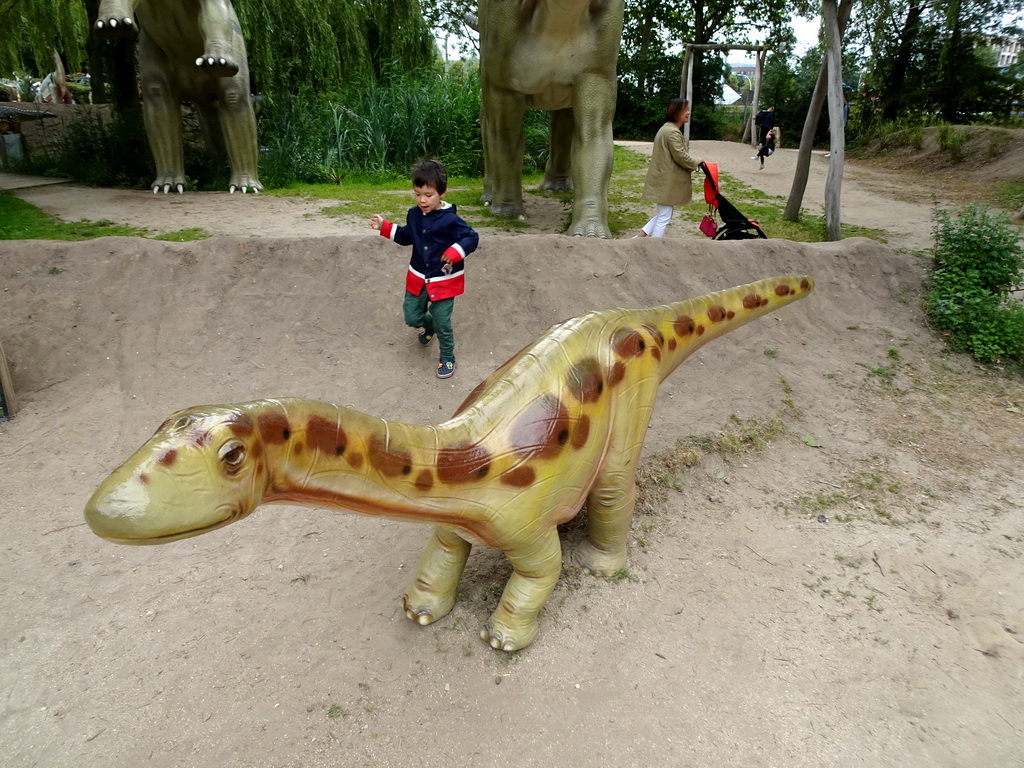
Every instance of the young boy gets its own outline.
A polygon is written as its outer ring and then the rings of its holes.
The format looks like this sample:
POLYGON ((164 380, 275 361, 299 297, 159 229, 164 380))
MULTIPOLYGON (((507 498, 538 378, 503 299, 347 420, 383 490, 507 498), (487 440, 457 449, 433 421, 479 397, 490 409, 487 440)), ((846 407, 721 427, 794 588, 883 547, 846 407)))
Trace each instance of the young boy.
POLYGON ((435 160, 421 160, 412 169, 413 188, 417 205, 408 211, 406 226, 398 226, 375 213, 371 218, 371 227, 400 245, 412 245, 413 249, 405 283, 406 290, 403 307, 406 325, 420 329, 418 340, 425 347, 437 333, 440 349, 437 378, 451 378, 456 368, 454 338, 451 321, 454 298, 464 292, 464 258, 478 247, 479 235, 456 214, 456 207, 443 200, 447 187, 446 170, 435 160))

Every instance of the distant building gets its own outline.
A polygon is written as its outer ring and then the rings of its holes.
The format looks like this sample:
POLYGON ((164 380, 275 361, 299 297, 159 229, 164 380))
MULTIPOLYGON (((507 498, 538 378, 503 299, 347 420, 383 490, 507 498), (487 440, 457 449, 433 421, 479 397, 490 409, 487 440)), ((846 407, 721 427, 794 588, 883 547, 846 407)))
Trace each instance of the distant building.
POLYGON ((1020 38, 1015 40, 1005 40, 1002 44, 993 42, 993 47, 997 53, 997 65, 1000 69, 1012 66, 1018 62, 1023 45, 1020 38))
POLYGON ((756 68, 754 63, 747 63, 728 63, 732 73, 750 78, 754 77, 756 73, 756 68))

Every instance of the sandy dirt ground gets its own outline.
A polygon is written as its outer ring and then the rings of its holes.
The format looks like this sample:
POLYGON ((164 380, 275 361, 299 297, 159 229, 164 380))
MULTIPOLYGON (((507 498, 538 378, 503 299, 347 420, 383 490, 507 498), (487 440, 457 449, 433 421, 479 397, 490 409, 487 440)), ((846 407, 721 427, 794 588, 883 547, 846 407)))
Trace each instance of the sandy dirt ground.
MULTIPOLYGON (((930 203, 860 182, 852 169, 844 193, 844 219, 893 232, 889 246, 860 238, 813 246, 777 240, 715 243, 676 228, 667 240, 583 240, 555 234, 486 234, 468 266, 468 292, 456 302, 459 371, 447 382, 433 377, 436 349, 422 349, 399 315, 406 252, 370 232, 365 223, 321 216, 322 202, 214 194, 167 198, 140 192, 89 190, 55 206, 67 217, 207 228, 220 236, 182 245, 122 237, 80 242, 0 242, 0 332, 21 405, 17 417, 0 425, 0 761, 6 766, 315 768, 332 766, 551 765, 817 768, 834 765, 1020 768, 1024 763, 1024 461, 1024 385, 945 351, 926 325, 920 304, 926 259, 909 251, 927 240, 930 203), (500 552, 475 547, 451 615, 426 628, 405 620, 400 597, 416 568, 429 527, 313 508, 267 505, 242 522, 203 536, 157 547, 123 547, 96 538, 82 520, 83 506, 98 483, 178 408, 283 395, 329 400, 398 422, 435 423, 448 417, 482 378, 553 323, 595 307, 655 305, 783 273, 811 273, 818 284, 812 296, 711 343, 665 380, 648 434, 627 572, 609 581, 565 568, 532 647, 512 655, 491 650, 478 636, 511 570, 500 552), (697 466, 684 467, 682 447, 707 449, 697 466)), ((759 172, 746 147, 695 142, 695 150, 772 193, 786 194, 785 149, 759 172)), ((69 189, 57 185, 17 193, 44 209, 69 189)), ((563 531, 566 549, 583 535, 576 520, 563 531)))

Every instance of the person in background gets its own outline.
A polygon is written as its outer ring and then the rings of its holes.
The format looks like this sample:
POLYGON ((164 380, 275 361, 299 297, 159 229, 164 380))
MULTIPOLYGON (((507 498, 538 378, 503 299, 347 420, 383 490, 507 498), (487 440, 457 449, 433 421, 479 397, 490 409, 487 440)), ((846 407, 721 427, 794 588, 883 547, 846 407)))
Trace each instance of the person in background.
POLYGON ((768 134, 774 126, 774 107, 770 106, 755 115, 755 125, 758 130, 758 143, 762 144, 766 141, 768 134))
POLYGON ((757 157, 759 158, 760 162, 759 170, 765 168, 764 161, 765 157, 771 156, 774 152, 776 148, 779 135, 779 128, 773 127, 769 132, 765 140, 759 145, 757 157))
POLYGON ((656 214, 647 223, 636 237, 663 237, 667 226, 672 217, 675 206, 688 204, 692 198, 692 173, 704 159, 690 156, 688 144, 680 128, 690 119, 690 106, 688 100, 679 98, 670 100, 666 108, 667 119, 654 138, 651 162, 649 166, 643 193, 644 199, 657 204, 656 214))

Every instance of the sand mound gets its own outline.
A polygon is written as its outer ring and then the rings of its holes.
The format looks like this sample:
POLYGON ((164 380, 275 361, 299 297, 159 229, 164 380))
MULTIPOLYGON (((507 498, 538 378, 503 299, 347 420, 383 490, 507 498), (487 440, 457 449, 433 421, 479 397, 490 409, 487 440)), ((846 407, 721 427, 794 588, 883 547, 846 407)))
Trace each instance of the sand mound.
POLYGON ((1021 541, 1019 387, 989 384, 958 359, 944 360, 920 313, 920 263, 866 239, 808 246, 779 241, 626 240, 603 242, 555 236, 488 236, 468 266, 468 292, 455 307, 459 370, 448 382, 433 377, 436 348, 421 349, 399 315, 407 251, 370 235, 296 240, 219 238, 180 245, 115 237, 80 244, 17 242, 2 258, 0 329, 23 411, 1 429, 4 612, 0 661, 4 752, 9 765, 304 766, 505 764, 684 765, 1010 765, 1024 756, 1014 713, 1024 706, 1021 541), (714 435, 752 418, 781 417, 788 428, 761 453, 711 453, 697 469, 655 479, 668 495, 635 521, 628 578, 609 583, 567 572, 544 612, 538 642, 512 658, 493 652, 477 638, 509 572, 500 552, 474 551, 453 614, 425 630, 403 619, 399 600, 428 533, 423 527, 313 509, 269 507, 220 532, 158 548, 123 548, 96 539, 81 522, 82 506, 98 482, 178 407, 277 396, 333 400, 388 419, 427 423, 444 420, 483 377, 553 323, 595 307, 650 306, 775 275, 807 272, 817 279, 813 296, 724 337, 695 354, 663 386, 646 448, 652 455, 691 435, 714 435))

